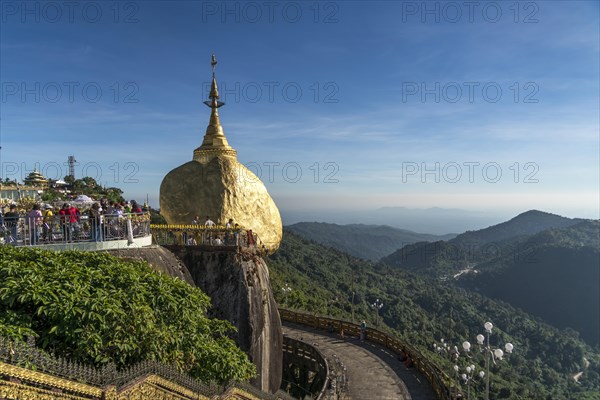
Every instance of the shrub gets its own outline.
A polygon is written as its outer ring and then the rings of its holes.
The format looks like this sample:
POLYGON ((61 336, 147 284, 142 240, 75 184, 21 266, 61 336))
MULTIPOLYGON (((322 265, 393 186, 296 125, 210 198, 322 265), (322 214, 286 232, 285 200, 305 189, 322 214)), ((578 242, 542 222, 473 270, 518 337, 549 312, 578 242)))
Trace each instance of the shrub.
POLYGON ((157 273, 143 261, 125 261, 104 253, 78 252, 52 252, 35 249, 0 246, 0 335, 24 341, 26 335, 33 335, 39 347, 65 357, 98 366, 112 361, 120 368, 144 360, 150 359, 173 365, 203 381, 247 380, 255 374, 255 369, 247 357, 227 335, 235 329, 229 322, 205 317, 210 304, 210 298, 201 291, 176 278, 157 273))

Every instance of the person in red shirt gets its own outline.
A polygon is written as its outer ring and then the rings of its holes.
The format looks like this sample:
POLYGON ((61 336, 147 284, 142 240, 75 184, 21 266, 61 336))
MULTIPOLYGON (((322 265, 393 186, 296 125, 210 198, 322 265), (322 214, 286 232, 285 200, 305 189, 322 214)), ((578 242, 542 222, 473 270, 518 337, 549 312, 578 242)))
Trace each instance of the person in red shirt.
POLYGON ((63 240, 67 242, 72 241, 72 233, 76 223, 78 222, 79 214, 79 210, 68 203, 64 203, 59 213, 61 223, 63 231, 63 240))
POLYGON ((134 200, 131 203, 131 213, 142 213, 142 210, 138 203, 134 200))

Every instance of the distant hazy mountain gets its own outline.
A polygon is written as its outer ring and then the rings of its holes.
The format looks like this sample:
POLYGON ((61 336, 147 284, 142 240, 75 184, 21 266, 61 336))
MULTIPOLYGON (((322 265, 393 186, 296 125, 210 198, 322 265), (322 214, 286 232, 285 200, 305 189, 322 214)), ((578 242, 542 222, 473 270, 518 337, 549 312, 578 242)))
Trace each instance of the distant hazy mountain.
POLYGON ((532 210, 523 213, 505 222, 482 229, 463 233, 446 242, 424 243, 418 243, 401 248, 381 260, 389 265, 401 267, 408 270, 430 274, 435 272, 446 273, 467 268, 469 263, 485 261, 501 255, 503 251, 512 251, 510 243, 518 241, 529 236, 551 228, 564 228, 578 224, 587 220, 581 219, 572 219, 536 210, 532 210))
POLYGON ((285 227, 291 231, 303 237, 324 245, 332 247, 354 256, 375 261, 391 253, 395 250, 406 245, 417 242, 447 240, 456 235, 450 234, 441 236, 426 234, 422 234, 407 230, 378 225, 364 225, 360 224, 340 225, 328 223, 308 222, 303 222, 285 227))
POLYGON ((299 222, 314 221, 333 223, 342 225, 353 224, 385 225, 400 229, 406 229, 411 231, 443 235, 453 232, 464 232, 468 230, 479 229, 505 220, 512 215, 501 213, 495 213, 454 209, 434 208, 420 209, 401 207, 383 207, 376 209, 352 210, 324 210, 297 211, 281 210, 284 225, 288 226, 299 222))

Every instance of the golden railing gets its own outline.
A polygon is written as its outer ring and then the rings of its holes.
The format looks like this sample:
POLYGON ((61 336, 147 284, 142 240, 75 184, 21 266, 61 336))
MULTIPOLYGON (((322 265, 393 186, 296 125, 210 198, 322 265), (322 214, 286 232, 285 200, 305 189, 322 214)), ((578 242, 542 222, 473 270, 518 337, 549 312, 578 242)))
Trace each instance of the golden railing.
MULTIPOLYGON (((402 340, 376 329, 371 328, 367 328, 365 340, 376 343, 390 350, 398 355, 403 352, 412 359, 414 367, 422 373, 430 383, 436 394, 440 400, 453 400, 452 390, 446 383, 449 379, 444 371, 432 363, 415 348, 402 340)), ((339 332, 343 329, 345 335, 359 336, 361 331, 360 325, 342 320, 326 317, 280 308, 279 312, 282 320, 323 330, 333 330, 339 332)))
POLYGON ((32 337, 26 344, 0 338, 0 400, 22 400, 26 399, 45 400, 138 400, 156 399, 167 400, 207 400, 217 398, 225 400, 291 400, 287 393, 279 392, 272 394, 263 392, 247 383, 233 381, 225 385, 201 382, 169 366, 153 361, 145 361, 118 372, 112 363, 99 369, 55 357, 37 348, 32 337))
POLYGON ((208 226, 192 224, 151 224, 150 229, 155 243, 161 245, 206 246, 228 248, 254 248, 258 250, 262 250, 264 245, 259 236, 251 230, 243 227, 235 228, 228 228, 224 226, 208 226))

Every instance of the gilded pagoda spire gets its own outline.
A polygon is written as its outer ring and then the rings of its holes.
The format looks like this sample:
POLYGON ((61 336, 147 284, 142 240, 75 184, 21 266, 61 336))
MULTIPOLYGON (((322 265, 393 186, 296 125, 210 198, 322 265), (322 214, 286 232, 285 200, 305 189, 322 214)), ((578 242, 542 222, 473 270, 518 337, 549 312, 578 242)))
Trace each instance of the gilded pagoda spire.
POLYGON ((211 108, 211 113, 209 123, 201 146, 195 150, 193 159, 198 162, 205 163, 218 156, 237 157, 236 151, 229 145, 224 133, 219 117, 218 108, 224 105, 224 102, 218 101, 219 97, 215 71, 217 63, 214 53, 211 60, 212 72, 212 78, 211 89, 209 95, 209 100, 204 102, 207 106, 211 108))

